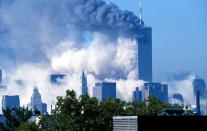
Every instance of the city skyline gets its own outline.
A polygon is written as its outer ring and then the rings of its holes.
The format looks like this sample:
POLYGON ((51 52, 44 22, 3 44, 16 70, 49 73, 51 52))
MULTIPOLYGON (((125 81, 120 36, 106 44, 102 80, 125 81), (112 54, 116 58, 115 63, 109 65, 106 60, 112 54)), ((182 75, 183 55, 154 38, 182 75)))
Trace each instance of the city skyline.
MULTIPOLYGON (((3 53, 0 57, 2 61, 0 64, 6 72, 5 80, 8 85, 8 91, 12 91, 12 88, 22 89, 19 87, 32 87, 36 82, 40 87, 45 97, 49 90, 53 96, 43 99, 49 99, 50 104, 53 103, 51 99, 55 96, 63 94, 63 91, 58 87, 60 78, 63 83, 62 90, 73 89, 81 94, 80 72, 84 69, 87 73, 88 79, 89 94, 92 95, 92 91, 94 86, 97 81, 117 81, 117 97, 123 99, 129 100, 132 92, 137 87, 143 87, 143 81, 137 80, 137 64, 142 66, 139 71, 148 77, 142 78, 151 82, 153 72, 153 82, 165 82, 169 74, 176 74, 181 75, 181 79, 175 75, 177 79, 170 83, 169 87, 170 97, 174 93, 186 93, 182 90, 179 92, 183 81, 187 81, 184 88, 191 92, 192 86, 193 75, 197 74, 206 80, 205 71, 200 72, 196 70, 202 68, 192 68, 194 64, 190 64, 184 59, 180 58, 181 54, 174 55, 181 49, 185 55, 185 51, 179 42, 172 45, 181 48, 171 50, 172 42, 171 37, 175 38, 172 34, 168 37, 158 30, 159 26, 155 26, 155 30, 153 24, 155 20, 150 21, 148 17, 154 17, 145 13, 147 10, 147 2, 143 1, 143 22, 148 26, 152 27, 152 41, 148 39, 153 48, 143 47, 146 50, 139 50, 138 53, 141 60, 148 61, 142 65, 143 61, 138 64, 136 55, 137 39, 133 38, 143 36, 142 30, 143 26, 140 22, 138 12, 132 12, 119 10, 119 8, 112 4, 106 4, 102 1, 93 1, 92 5, 88 4, 82 5, 84 9, 98 8, 93 13, 98 17, 91 17, 91 12, 84 12, 87 17, 83 17, 81 10, 82 8, 77 8, 78 11, 73 14, 75 18, 67 19, 71 12, 64 12, 65 10, 61 8, 64 13, 64 18, 61 12, 57 12, 56 18, 51 20, 53 8, 46 6, 49 12, 46 11, 40 7, 33 6, 32 4, 40 4, 35 2, 33 3, 22 1, 8 1, 2 0, 1 13, 2 14, 0 24, 3 24, 0 37, 1 43, 7 43, 1 45, 0 49, 3 53), (31 4, 32 9, 22 8, 37 17, 33 17, 37 23, 22 18, 22 9, 18 8, 20 4, 26 5, 31 4), (18 25, 14 21, 13 11, 17 11, 18 25), (165 45, 160 50, 159 40, 165 39, 165 45), (52 77, 51 73, 53 71, 61 73, 60 76, 56 76, 52 77), (44 20, 36 16, 36 10, 40 10, 40 14, 44 20), (188 64, 189 68, 184 66, 178 66, 183 62, 188 64), (49 82, 54 81, 57 85, 50 86, 49 82), (181 68, 181 73, 175 70, 181 68), (176 85, 176 81, 181 83, 176 85), (62 73, 67 75, 65 78, 62 73), (53 88, 56 92, 52 93, 53 88), (170 64, 167 66, 162 66, 166 64, 170 64), (177 62, 182 59, 182 62, 177 62), (182 68, 187 69, 182 71, 182 68), (153 64, 153 71, 151 70, 153 64), (47 78, 51 76, 50 80, 47 78)), ((194 98, 189 98, 191 93, 182 95, 187 103, 194 98)), ((184 57, 189 59, 199 53, 195 53, 195 55, 189 55, 184 57)), ((204 66, 199 59, 195 64, 204 66)), ((124 8, 121 1, 119 7, 124 8)), ((182 39, 179 36, 179 40, 185 40, 187 36, 182 39)), ((165 27, 168 22, 162 24, 165 27)), ((79 3, 74 2, 79 7, 79 3)), ((175 30, 177 30, 177 26, 174 26, 175 30)), ((142 44, 138 39, 138 44, 142 44)), ((58 2, 56 7, 60 6, 58 2)), ((138 9, 138 3, 136 7, 138 9)), ((70 8, 70 3, 68 3, 70 8)))

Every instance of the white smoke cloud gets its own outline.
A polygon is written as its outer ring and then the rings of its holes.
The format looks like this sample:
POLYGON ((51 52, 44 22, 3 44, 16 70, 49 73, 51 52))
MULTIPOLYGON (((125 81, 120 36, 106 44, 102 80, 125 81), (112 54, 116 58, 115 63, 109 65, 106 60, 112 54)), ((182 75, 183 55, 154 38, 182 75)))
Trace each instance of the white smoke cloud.
POLYGON ((76 45, 77 45, 76 41, 70 40, 60 42, 57 47, 53 48, 50 50, 46 49, 45 51, 51 63, 41 63, 37 64, 31 63, 23 64, 12 70, 13 71, 6 72, 6 82, 8 86, 8 90, 1 92, 1 96, 4 95, 20 95, 21 105, 25 105, 29 104, 33 88, 36 84, 42 97, 42 101, 48 104, 48 109, 50 109, 50 105, 55 104, 57 96, 64 96, 66 89, 75 90, 78 97, 81 93, 81 74, 83 69, 85 70, 88 79, 89 95, 92 96, 92 92, 95 82, 102 81, 113 81, 117 82, 117 97, 126 100, 131 100, 132 91, 138 86, 142 87, 143 83, 142 81, 137 81, 137 68, 136 64, 137 58, 137 41, 132 39, 124 38, 119 37, 116 41, 112 41, 105 36, 98 33, 93 33, 93 40, 89 42, 87 48, 77 48, 76 45), (63 73, 67 75, 59 86, 50 84, 50 74, 54 72, 58 72, 63 73))
POLYGON ((190 75, 185 79, 181 80, 177 80, 169 81, 168 83, 169 89, 168 87, 169 91, 169 98, 171 98, 173 94, 178 93, 180 93, 182 95, 184 100, 184 104, 196 105, 195 104, 196 100, 195 99, 193 91, 194 91, 193 86, 193 79, 196 77, 192 75, 190 75))

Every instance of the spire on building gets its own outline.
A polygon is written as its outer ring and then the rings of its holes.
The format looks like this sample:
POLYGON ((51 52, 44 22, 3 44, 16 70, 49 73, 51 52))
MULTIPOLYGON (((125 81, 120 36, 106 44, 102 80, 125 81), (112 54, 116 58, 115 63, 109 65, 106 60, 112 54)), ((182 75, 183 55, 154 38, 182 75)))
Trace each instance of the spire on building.
POLYGON ((33 89, 33 93, 31 99, 30 108, 31 106, 32 111, 36 111, 37 110, 41 112, 41 114, 46 114, 47 110, 47 104, 46 103, 42 103, 41 97, 41 93, 40 95, 37 85, 35 85, 33 89))
POLYGON ((140 0, 140 8, 139 6, 140 10, 139 14, 140 24, 142 24, 142 0, 140 0))
POLYGON ((82 76, 82 95, 87 94, 88 94, 87 80, 86 76, 85 75, 84 71, 83 69, 82 76))

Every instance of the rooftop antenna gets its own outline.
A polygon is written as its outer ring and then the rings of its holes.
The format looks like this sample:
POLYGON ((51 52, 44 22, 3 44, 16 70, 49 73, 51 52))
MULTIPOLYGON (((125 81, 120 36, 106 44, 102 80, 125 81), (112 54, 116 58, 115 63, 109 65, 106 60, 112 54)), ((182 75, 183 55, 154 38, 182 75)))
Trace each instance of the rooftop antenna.
POLYGON ((140 20, 140 24, 142 24, 142 0, 140 0, 140 15, 139 16, 140 20))

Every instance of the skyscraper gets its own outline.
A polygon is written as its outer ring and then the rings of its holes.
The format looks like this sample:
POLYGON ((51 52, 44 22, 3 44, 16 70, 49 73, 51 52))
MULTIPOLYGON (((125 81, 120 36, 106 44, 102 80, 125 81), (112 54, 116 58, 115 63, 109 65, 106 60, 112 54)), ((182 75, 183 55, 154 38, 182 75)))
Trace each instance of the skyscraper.
POLYGON ((9 108, 7 109, 19 108, 20 106, 20 100, 18 95, 13 96, 3 95, 2 98, 2 109, 6 109, 9 108))
POLYGON ((108 98, 112 98, 115 99, 116 97, 116 83, 114 82, 103 82, 99 83, 96 83, 94 88, 93 91, 93 97, 95 97, 100 101, 102 101, 108 98))
POLYGON ((34 86, 33 93, 31 99, 30 108, 31 106, 32 111, 33 111, 37 110, 41 112, 41 114, 45 114, 46 112, 45 111, 47 110, 46 106, 48 105, 44 103, 42 103, 41 96, 39 92, 38 87, 34 86))
POLYGON ((63 74, 51 74, 50 76, 50 80, 51 84, 55 84, 60 85, 61 84, 61 80, 65 78, 64 77, 67 75, 63 74))
POLYGON ((164 102, 168 102, 168 85, 159 83, 145 83, 144 86, 144 99, 147 99, 149 95, 154 96, 158 98, 162 101, 164 102))
POLYGON ((2 69, 0 69, 0 86, 2 83, 2 69))
POLYGON ((33 92, 31 99, 31 105, 32 111, 38 110, 39 111, 43 110, 42 109, 42 105, 41 96, 39 92, 37 87, 34 87, 33 92))
POLYGON ((140 35, 136 38, 138 43, 138 78, 145 81, 152 82, 152 28, 148 26, 144 25, 143 19, 142 16, 142 1, 140 0, 140 24, 142 24, 142 29, 141 27, 140 35))
POLYGON ((139 88, 137 87, 136 86, 136 90, 132 92, 133 100, 134 102, 135 100, 135 102, 139 100, 140 101, 142 101, 142 91, 139 91, 139 88))
POLYGON ((3 77, 2 73, 2 69, 0 69, 0 89, 2 90, 3 88, 3 90, 7 89, 7 86, 3 85, 3 80, 2 75, 3 77))
POLYGON ((86 76, 85 75, 84 71, 83 69, 82 76, 82 95, 87 94, 88 94, 87 80, 86 76))
POLYGON ((47 111, 47 104, 46 103, 42 103, 42 111, 41 109, 42 114, 44 114, 45 115, 47 111))
POLYGON ((200 93, 200 97, 201 99, 205 99, 206 97, 206 86, 205 81, 197 76, 196 76, 194 80, 193 79, 194 92, 194 96, 196 96, 196 92, 199 91, 200 93))

